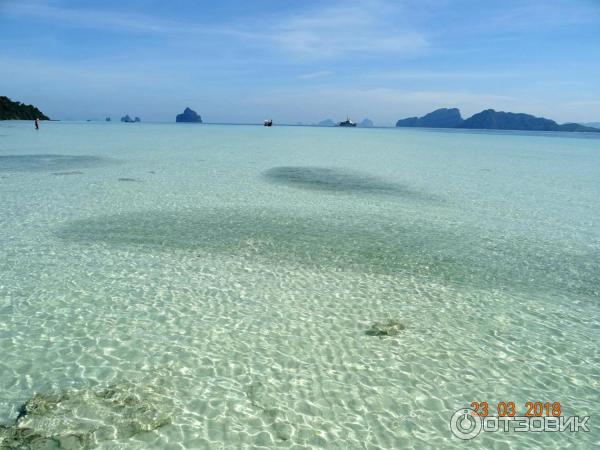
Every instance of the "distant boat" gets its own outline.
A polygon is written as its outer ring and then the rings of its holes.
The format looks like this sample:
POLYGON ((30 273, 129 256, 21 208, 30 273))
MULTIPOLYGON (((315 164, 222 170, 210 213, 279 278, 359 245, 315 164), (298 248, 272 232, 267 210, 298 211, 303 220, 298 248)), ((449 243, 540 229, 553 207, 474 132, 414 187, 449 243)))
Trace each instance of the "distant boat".
POLYGON ((271 127, 273 124, 273 120, 271 119, 269 119, 264 121, 264 126, 269 127, 271 127))
POLYGON ((338 125, 338 126, 343 127, 355 127, 357 126, 355 122, 353 122, 348 116, 346 120, 347 121, 340 122, 338 125))

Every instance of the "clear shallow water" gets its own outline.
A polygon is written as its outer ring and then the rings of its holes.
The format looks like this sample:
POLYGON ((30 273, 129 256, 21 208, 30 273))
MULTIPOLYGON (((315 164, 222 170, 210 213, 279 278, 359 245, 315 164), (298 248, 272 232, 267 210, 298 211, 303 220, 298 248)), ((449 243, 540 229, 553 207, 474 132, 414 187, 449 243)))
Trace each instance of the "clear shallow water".
POLYGON ((273 127, 44 123, 37 134, 29 123, 0 123, 0 423, 10 427, 30 402, 19 426, 35 430, 27 439, 68 448, 273 448, 452 448, 466 445, 450 434, 449 419, 454 411, 474 401, 515 401, 521 413, 526 401, 561 401, 565 414, 592 415, 590 434, 483 434, 467 445, 482 448, 564 447, 586 448, 600 444, 595 418, 600 416, 600 314, 600 139, 567 134, 445 133, 421 130, 361 130, 273 127), (367 334, 372 324, 396 319, 406 326, 398 336, 381 338, 367 334))

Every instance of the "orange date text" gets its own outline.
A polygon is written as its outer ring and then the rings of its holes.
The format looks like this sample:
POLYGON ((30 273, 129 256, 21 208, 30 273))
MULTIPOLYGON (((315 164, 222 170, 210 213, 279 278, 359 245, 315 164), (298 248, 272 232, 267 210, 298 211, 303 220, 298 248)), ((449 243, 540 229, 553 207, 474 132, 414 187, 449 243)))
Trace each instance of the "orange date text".
POLYGON ((538 401, 534 402, 529 401, 524 403, 524 405, 519 405, 521 409, 512 401, 492 403, 485 401, 479 402, 475 401, 470 403, 473 415, 477 415, 481 417, 486 417, 489 415, 496 415, 500 417, 513 417, 517 416, 534 417, 548 417, 550 416, 557 417, 561 416, 561 406, 560 402, 542 402, 538 401))

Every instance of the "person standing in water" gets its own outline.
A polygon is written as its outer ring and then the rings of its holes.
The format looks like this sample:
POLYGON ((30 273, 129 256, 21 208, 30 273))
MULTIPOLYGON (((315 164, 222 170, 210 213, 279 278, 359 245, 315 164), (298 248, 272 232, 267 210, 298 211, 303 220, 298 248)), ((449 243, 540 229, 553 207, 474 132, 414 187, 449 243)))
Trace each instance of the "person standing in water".
POLYGON ((36 118, 34 124, 35 122, 35 129, 38 130, 39 130, 39 120, 40 119, 36 118))

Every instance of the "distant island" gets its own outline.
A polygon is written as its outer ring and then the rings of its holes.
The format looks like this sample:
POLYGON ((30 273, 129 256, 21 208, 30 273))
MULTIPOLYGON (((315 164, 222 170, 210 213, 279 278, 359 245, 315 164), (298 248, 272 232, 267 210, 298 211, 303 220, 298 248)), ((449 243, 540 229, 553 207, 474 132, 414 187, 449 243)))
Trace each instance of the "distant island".
POLYGON ((202 119, 200 115, 198 115, 195 111, 188 107, 186 107, 183 113, 176 116, 176 122, 185 123, 202 123, 202 119))
POLYGON ((321 121, 316 125, 323 127, 334 127, 338 124, 331 119, 326 119, 321 121))
POLYGON ((365 118, 357 125, 360 127, 373 127, 374 125, 372 121, 370 120, 371 119, 365 118))
POLYGON ((4 96, 0 96, 0 120, 35 120, 36 118, 40 120, 50 120, 49 117, 42 113, 38 108, 31 105, 27 105, 20 102, 15 102, 4 96))
POLYGON ((120 118, 121 122, 128 123, 141 122, 141 120, 139 117, 135 117, 133 120, 129 115, 126 115, 120 118))
POLYGON ((600 129, 600 122, 592 122, 588 123, 583 123, 582 125, 586 126, 600 129))
POLYGON ((443 108, 432 112, 420 118, 414 117, 398 120, 395 127, 424 127, 447 128, 452 128, 459 127, 463 122, 459 109, 455 108, 447 109, 449 108, 443 108))
POLYGON ((474 115, 467 119, 463 119, 458 108, 442 108, 420 117, 411 117, 397 121, 396 127, 419 127, 442 128, 479 129, 510 130, 545 131, 584 132, 600 132, 600 129, 573 123, 559 124, 552 120, 522 113, 505 112, 488 109, 474 115))

